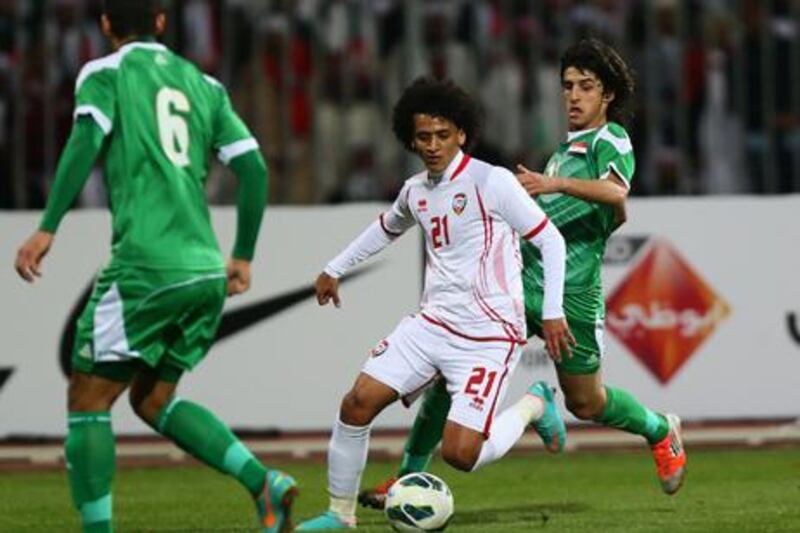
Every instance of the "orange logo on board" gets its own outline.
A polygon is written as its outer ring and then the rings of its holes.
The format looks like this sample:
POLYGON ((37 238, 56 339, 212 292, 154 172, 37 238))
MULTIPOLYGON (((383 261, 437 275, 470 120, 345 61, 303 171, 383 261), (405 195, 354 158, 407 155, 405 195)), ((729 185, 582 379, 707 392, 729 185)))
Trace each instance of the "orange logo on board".
POLYGON ((607 316, 606 325, 648 370, 663 384, 667 383, 714 331, 719 323, 730 313, 730 307, 692 268, 670 244, 662 240, 656 240, 639 263, 607 299, 607 316))

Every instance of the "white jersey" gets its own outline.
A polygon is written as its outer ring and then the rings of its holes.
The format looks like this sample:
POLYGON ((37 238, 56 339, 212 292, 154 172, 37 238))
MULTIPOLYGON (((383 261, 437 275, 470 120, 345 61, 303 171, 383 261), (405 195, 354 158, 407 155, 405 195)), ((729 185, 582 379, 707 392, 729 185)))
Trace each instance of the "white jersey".
MULTIPOLYGON (((417 223, 424 232, 426 256, 425 286, 421 304, 421 313, 424 318, 460 336, 477 340, 510 340, 523 343, 527 337, 521 276, 520 235, 532 239, 549 224, 546 215, 527 194, 510 171, 486 163, 459 152, 439 180, 429 179, 427 171, 417 174, 407 180, 391 208, 380 215, 378 222, 388 241, 395 238, 417 223)), ((337 276, 383 247, 379 243, 367 244, 371 233, 369 229, 326 267, 327 273, 337 276)), ((560 313, 561 301, 559 293, 557 302, 560 313)))

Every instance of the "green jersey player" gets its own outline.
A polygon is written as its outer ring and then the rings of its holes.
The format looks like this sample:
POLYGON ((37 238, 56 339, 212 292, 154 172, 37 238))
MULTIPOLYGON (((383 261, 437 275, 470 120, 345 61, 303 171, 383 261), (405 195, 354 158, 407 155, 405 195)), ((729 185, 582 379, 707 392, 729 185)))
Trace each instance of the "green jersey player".
MULTIPOLYGON (((577 343, 569 353, 554 357, 560 386, 564 394, 567 408, 575 417, 643 436, 652 448, 662 489, 670 495, 680 488, 684 477, 686 458, 681 439, 680 420, 674 415, 662 415, 649 410, 625 390, 604 385, 600 372, 603 343, 604 302, 601 281, 602 259, 608 237, 626 218, 625 203, 634 173, 635 163, 631 142, 623 126, 630 114, 634 84, 628 66, 612 48, 596 40, 585 40, 569 48, 561 59, 561 76, 564 106, 568 121, 568 136, 549 160, 542 175, 519 166, 519 180, 563 234, 567 245, 564 311, 577 343)), ((407 444, 399 475, 426 469, 431 453, 441 437, 441 424, 449 406, 449 397, 439 383, 426 393, 407 444)), ((523 280, 529 334, 541 334, 542 270, 538 250, 522 242, 523 280)), ((536 427, 549 451, 557 452, 563 449, 564 433, 545 427, 536 427)), ((363 505, 381 508, 390 480, 373 490, 362 492, 359 498, 363 505)))
POLYGON ((90 299, 78 322, 67 401, 69 414, 65 455, 73 500, 86 531, 112 531, 112 483, 115 455, 109 411, 119 395, 129 387, 131 406, 142 420, 199 460, 237 479, 253 496, 262 531, 281 531, 288 526, 288 511, 296 491, 295 481, 279 471, 266 469, 220 420, 200 405, 174 396, 180 377, 204 357, 215 336, 225 298, 249 289, 250 269, 267 195, 267 170, 255 139, 234 111, 224 86, 154 40, 164 29, 167 21, 159 0, 106 0, 101 22, 104 33, 111 41, 115 52, 85 65, 76 82, 75 124, 58 165, 55 181, 39 228, 19 249, 15 265, 19 275, 30 283, 41 274, 41 262, 50 247, 59 222, 83 186, 95 161, 102 155, 112 217, 111 260, 98 276, 90 299), (204 192, 210 152, 214 152, 239 178, 237 236, 231 259, 225 263, 214 235, 204 192))

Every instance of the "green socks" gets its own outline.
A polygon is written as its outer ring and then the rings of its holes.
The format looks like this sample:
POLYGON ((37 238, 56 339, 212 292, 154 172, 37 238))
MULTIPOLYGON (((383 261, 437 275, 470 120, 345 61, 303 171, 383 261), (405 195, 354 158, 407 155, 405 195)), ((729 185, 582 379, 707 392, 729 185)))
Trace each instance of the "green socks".
POLYGON ((607 397, 606 406, 598 422, 608 426, 616 428, 626 432, 644 436, 650 444, 655 444, 667 436, 669 429, 668 423, 665 417, 650 410, 645 407, 627 391, 621 389, 605 386, 607 397))
MULTIPOLYGON (((70 485, 74 503, 81 516, 84 533, 112 533, 112 505, 111 486, 115 469, 115 444, 111 426, 110 412, 70 412, 68 419, 68 434, 65 446, 65 454, 70 485)), ((263 491, 266 480, 267 470, 221 421, 201 406, 175 398, 158 415, 157 430, 196 458, 222 472, 234 476, 255 498, 263 491)))
POLYGON ((70 412, 68 416, 68 434, 65 444, 65 455, 70 486, 74 504, 80 514, 84 533, 106 533, 112 531, 112 505, 111 486, 115 470, 115 442, 111 427, 110 412, 70 412))
POLYGON ((229 474, 240 482, 255 498, 263 491, 266 480, 267 470, 239 440, 228 427, 202 406, 176 397, 159 412, 156 430, 173 441, 181 448, 199 460, 223 473, 229 474))
POLYGON ((431 459, 433 451, 442 438, 445 421, 451 405, 451 399, 446 388, 446 382, 440 378, 425 394, 423 402, 412 427, 405 449, 400 469, 399 476, 414 472, 420 472, 426 470, 431 459))

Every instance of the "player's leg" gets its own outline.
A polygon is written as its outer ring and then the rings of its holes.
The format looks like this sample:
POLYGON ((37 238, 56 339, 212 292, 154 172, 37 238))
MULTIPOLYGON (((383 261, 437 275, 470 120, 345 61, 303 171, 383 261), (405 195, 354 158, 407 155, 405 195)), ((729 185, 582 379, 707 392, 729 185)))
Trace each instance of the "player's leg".
POLYGON ((672 494, 680 488, 685 474, 686 456, 682 444, 680 421, 676 415, 663 415, 650 410, 624 389, 603 385, 601 373, 580 375, 567 373, 559 369, 559 380, 568 410, 579 419, 595 421, 600 424, 644 437, 652 448, 659 478, 663 489, 667 494, 672 494))
MULTIPOLYGON (((566 443, 566 427, 554 399, 554 390, 545 381, 535 381, 528 390, 529 395, 540 398, 543 405, 542 415, 533 421, 531 425, 541 439, 546 449, 552 453, 559 453, 563 451, 566 443)), ((524 298, 527 328, 529 338, 536 336, 542 337, 542 318, 543 294, 535 280, 528 276, 523 276, 524 298)))
POLYGON ((646 408, 634 397, 625 390, 604 385, 600 370, 590 374, 571 374, 559 368, 558 374, 561 387, 564 393, 567 408, 573 415, 582 420, 592 421, 630 433, 643 436, 651 445, 666 437, 669 427, 665 417, 646 408))
POLYGON ((267 477, 267 470, 221 420, 200 404, 175 396, 178 379, 182 371, 178 369, 168 368, 141 372, 132 385, 130 395, 131 405, 139 417, 160 433, 174 442, 193 457, 217 470, 234 478, 255 498, 263 491, 267 477))
POLYGON ((307 531, 356 528, 356 501, 362 473, 366 465, 372 420, 387 406, 397 400, 399 394, 392 388, 362 371, 351 389, 342 400, 338 417, 334 424, 328 448, 328 489, 330 500, 328 511, 301 523, 298 527, 298 531, 307 531))
POLYGON ((405 446, 403 457, 397 476, 389 478, 376 487, 359 492, 358 501, 362 506, 380 510, 384 508, 388 490, 397 478, 409 473, 425 471, 428 467, 434 450, 441 440, 446 420, 451 404, 450 396, 444 379, 439 378, 424 393, 423 400, 415 419, 405 446))
MULTIPOLYGON (((536 381, 518 402, 500 416, 497 421, 498 430, 494 432, 495 438, 486 450, 485 460, 493 460, 495 455, 502 456, 519 438, 528 424, 539 434, 548 450, 555 453, 563 451, 566 435, 565 424, 555 403, 553 392, 544 381, 536 381), (517 424, 518 419, 525 423, 517 424)), ((407 444, 398 477, 411 472, 424 471, 430 460, 433 450, 441 439, 451 402, 445 379, 439 379, 435 385, 425 393, 425 400, 416 418, 407 444)), ((362 491, 359 495, 359 503, 364 506, 376 509, 384 509, 388 490, 396 479, 392 477, 373 489, 362 491)))
POLYGON ((445 461, 455 468, 464 471, 474 471, 489 463, 496 461, 505 455, 521 437, 528 426, 543 415, 545 404, 538 398, 526 393, 520 401, 505 410, 494 420, 489 420, 482 430, 466 426, 451 419, 447 421, 444 432, 442 454, 445 461))
POLYGON ((371 422, 382 410, 400 396, 417 390, 436 375, 436 369, 425 356, 425 350, 436 349, 436 339, 420 322, 418 318, 409 317, 404 319, 386 340, 381 343, 379 350, 374 350, 352 388, 343 399, 333 430, 328 450, 328 476, 330 503, 328 511, 299 525, 298 531, 353 528, 356 524, 355 509, 360 480, 367 458, 371 422))
MULTIPOLYGON (((205 357, 215 336, 226 294, 225 277, 199 275, 177 283, 171 280, 174 290, 160 291, 138 308, 137 319, 149 322, 168 322, 160 333, 163 353, 156 366, 140 373, 131 387, 130 402, 134 410, 143 420, 195 458, 217 470, 233 477, 254 497, 261 531, 280 531, 289 525, 289 509, 297 492, 295 480, 278 470, 268 470, 216 415, 198 403, 175 396, 175 391, 179 380, 185 369, 191 369, 205 357)), ((157 342, 148 342, 147 347, 155 346, 157 342)))
POLYGON ((139 362, 125 358, 126 341, 124 312, 126 303, 122 297, 123 290, 119 286, 122 275, 118 269, 109 268, 100 273, 95 283, 92 294, 78 321, 71 362, 71 373, 68 391, 68 433, 65 445, 67 472, 74 504, 81 516, 84 531, 112 531, 112 484, 115 468, 115 441, 112 430, 110 408, 139 369, 139 362))
POLYGON ((398 473, 399 477, 409 473, 425 471, 429 464, 434 450, 442 438, 445 424, 451 405, 451 399, 447 389, 446 381, 440 378, 425 392, 423 400, 411 429, 404 451, 403 458, 398 473))
POLYGON ((441 455, 451 466, 464 471, 472 471, 505 455, 523 434, 527 426, 542 418, 546 410, 546 400, 530 391, 519 400, 498 415, 496 412, 504 397, 509 379, 520 357, 521 349, 516 343, 479 343, 462 339, 452 339, 452 346, 457 350, 456 354, 439 359, 442 372, 447 379, 452 398, 452 405, 445 428, 441 455))
POLYGON ((495 420, 491 421, 491 429, 484 431, 462 425, 449 419, 445 427, 442 449, 442 455, 445 461, 455 468, 464 471, 473 471, 504 456, 522 436, 526 428, 542 416, 545 410, 543 400, 526 393, 519 401, 502 412, 495 420))
POLYGON ((280 472, 267 469, 219 418, 200 404, 175 396, 175 392, 182 370, 165 363, 162 367, 141 372, 133 382, 129 398, 134 411, 148 424, 195 458, 218 471, 234 478, 250 493, 259 508, 259 521, 265 531, 277 531, 287 517, 275 514, 273 510, 288 507, 291 502, 286 500, 294 497, 296 490, 294 481, 280 472))
POLYGON ((70 376, 68 395, 68 433, 65 445, 65 456, 70 487, 74 504, 80 515, 84 532, 112 532, 112 485, 115 469, 115 442, 111 424, 110 409, 116 399, 127 388, 127 383, 75 371, 70 376))
POLYGON ((565 309, 572 331, 578 341, 571 358, 565 358, 557 367, 559 382, 565 397, 566 408, 579 419, 592 421, 644 437, 653 449, 662 488, 669 493, 677 492, 685 473, 685 454, 682 447, 679 421, 673 414, 669 417, 650 410, 624 389, 604 385, 600 368, 603 345, 603 324, 604 312, 601 300, 593 296, 569 294, 565 299, 565 309))

